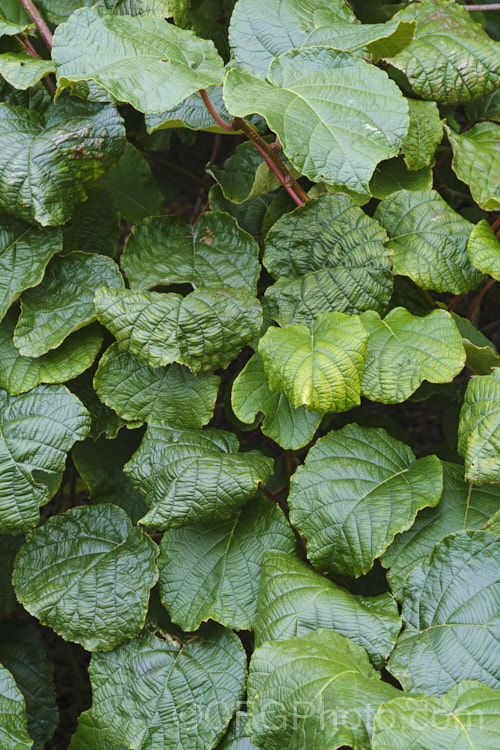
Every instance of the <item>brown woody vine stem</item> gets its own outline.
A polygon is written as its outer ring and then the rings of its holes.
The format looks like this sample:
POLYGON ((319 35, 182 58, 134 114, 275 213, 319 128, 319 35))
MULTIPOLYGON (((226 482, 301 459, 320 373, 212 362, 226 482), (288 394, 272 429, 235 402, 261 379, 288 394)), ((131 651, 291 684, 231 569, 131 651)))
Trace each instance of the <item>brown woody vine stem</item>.
POLYGON ((478 11, 482 12, 489 11, 495 11, 500 10, 500 3, 491 3, 493 4, 465 5, 461 6, 468 11, 478 11))
POLYGON ((290 195, 296 204, 303 207, 309 199, 307 194, 293 178, 277 153, 277 140, 275 144, 269 144, 263 139, 256 132, 244 119, 235 117, 230 125, 222 119, 215 109, 205 89, 200 89, 199 93, 208 111, 219 126, 229 132, 242 130, 257 149, 273 172, 290 195))
POLYGON ((469 310, 467 314, 467 318, 470 319, 475 310, 479 304, 486 294, 497 281, 494 279, 490 279, 485 285, 475 299, 469 310))
POLYGON ((35 24, 42 38, 49 50, 52 51, 52 44, 53 38, 50 30, 40 13, 31 0, 18 0, 35 24))

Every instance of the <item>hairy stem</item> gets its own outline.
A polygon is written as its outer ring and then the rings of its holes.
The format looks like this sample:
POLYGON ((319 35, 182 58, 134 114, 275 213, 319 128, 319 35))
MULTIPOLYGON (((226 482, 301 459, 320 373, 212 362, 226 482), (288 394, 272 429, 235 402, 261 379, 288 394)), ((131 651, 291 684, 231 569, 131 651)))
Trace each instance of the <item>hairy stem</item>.
POLYGON ((19 0, 19 1, 36 26, 43 40, 50 51, 52 51, 53 41, 52 33, 40 13, 31 0, 19 0))

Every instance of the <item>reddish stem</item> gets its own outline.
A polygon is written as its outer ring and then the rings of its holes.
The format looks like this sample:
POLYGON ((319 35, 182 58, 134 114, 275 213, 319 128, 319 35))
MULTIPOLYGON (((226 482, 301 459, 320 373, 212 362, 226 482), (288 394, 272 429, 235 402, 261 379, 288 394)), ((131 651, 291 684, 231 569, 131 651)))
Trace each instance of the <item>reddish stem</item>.
POLYGON ((456 296, 455 297, 447 308, 448 312, 452 312, 463 298, 465 294, 460 294, 456 296))
POLYGON ((38 10, 35 6, 32 0, 19 0, 26 12, 34 22, 43 40, 50 51, 52 51, 53 41, 53 37, 51 32, 45 21, 38 10))
POLYGON ((285 189, 289 194, 297 205, 303 207, 305 204, 297 195, 291 186, 287 184, 286 179, 279 171, 270 158, 262 148, 254 141, 252 141, 254 145, 262 156, 270 168, 279 180, 285 189))
POLYGON ((492 3, 490 4, 468 5, 461 6, 466 10, 471 11, 480 11, 480 12, 500 10, 500 3, 492 3))
MULTIPOLYGON (((25 49, 27 53, 31 55, 32 57, 39 58, 38 54, 28 39, 23 39, 16 35, 15 37, 21 46, 25 49)), ((50 92, 54 97, 55 94, 55 86, 52 80, 48 74, 44 79, 48 88, 50 92)))
POLYGON ((500 213, 495 220, 491 225, 491 228, 493 232, 497 232, 496 231, 500 226, 500 213))
POLYGON ((470 308, 467 315, 467 318, 470 319, 478 305, 486 294, 496 282, 495 278, 490 280, 483 288, 479 294, 478 294, 470 308))
POLYGON ((199 93, 208 111, 213 118, 220 127, 229 132, 234 132, 232 125, 224 121, 217 112, 214 107, 205 89, 200 89, 199 93))

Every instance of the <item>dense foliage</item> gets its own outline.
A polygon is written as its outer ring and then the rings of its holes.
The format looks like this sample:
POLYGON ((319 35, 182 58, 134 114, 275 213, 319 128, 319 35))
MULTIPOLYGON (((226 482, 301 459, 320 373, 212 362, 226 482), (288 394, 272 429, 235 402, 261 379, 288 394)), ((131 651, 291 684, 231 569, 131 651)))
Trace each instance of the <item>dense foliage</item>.
POLYGON ((2 750, 65 748, 72 750, 279 750, 500 748, 500 371, 498 315, 500 250, 500 11, 477 13, 453 0, 236 0, 37 0, 0 0, 0 743, 2 750), (53 671, 61 648, 71 676, 53 671))

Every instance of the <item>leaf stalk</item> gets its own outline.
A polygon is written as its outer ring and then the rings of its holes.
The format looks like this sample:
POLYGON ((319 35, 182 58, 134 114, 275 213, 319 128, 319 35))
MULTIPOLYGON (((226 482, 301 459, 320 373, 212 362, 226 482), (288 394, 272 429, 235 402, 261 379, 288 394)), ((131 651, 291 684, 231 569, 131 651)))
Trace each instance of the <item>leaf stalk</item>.
POLYGON ((49 51, 52 51, 53 41, 53 36, 48 26, 40 13, 32 1, 33 0, 19 0, 20 3, 35 24, 39 32, 49 51))

